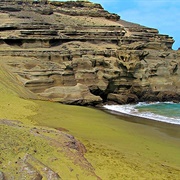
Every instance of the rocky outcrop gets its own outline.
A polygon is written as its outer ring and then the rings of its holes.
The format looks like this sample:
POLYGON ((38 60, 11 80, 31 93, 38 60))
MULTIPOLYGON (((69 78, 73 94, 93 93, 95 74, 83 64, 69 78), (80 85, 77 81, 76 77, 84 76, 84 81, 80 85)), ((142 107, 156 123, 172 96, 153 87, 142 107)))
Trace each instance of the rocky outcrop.
POLYGON ((113 101, 121 104, 142 101, 164 101, 169 100, 180 101, 180 85, 179 80, 180 72, 179 68, 180 64, 180 52, 172 50, 173 38, 166 35, 159 34, 158 30, 140 25, 121 20, 118 15, 109 13, 103 9, 101 5, 84 1, 70 2, 47 2, 5 1, 0 2, 1 23, 0 28, 0 48, 1 64, 18 79, 21 84, 43 99, 70 104, 91 105, 95 105, 102 102, 113 101))
POLYGON ((40 96, 49 98, 50 100, 57 101, 62 103, 71 104, 86 105, 90 105, 95 103, 99 103, 101 102, 101 98, 98 96, 94 96, 90 93, 88 87, 84 85, 78 83, 76 86, 58 86, 50 88, 46 90, 42 93, 39 93, 40 96))
POLYGON ((35 158, 31 155, 27 154, 24 158, 24 161, 23 159, 25 166, 22 168, 27 171, 26 172, 28 175, 29 180, 31 175, 33 178, 31 179, 35 179, 40 180, 44 178, 50 180, 59 180, 61 179, 60 176, 51 169, 46 165, 44 164, 40 161, 35 158), (37 170, 33 168, 36 167, 37 169, 37 170), (39 173, 37 172, 41 172, 41 174, 39 173))
POLYGON ((20 179, 35 180, 47 179, 50 180, 58 180, 65 179, 61 177, 67 177, 67 171, 72 179, 76 179, 77 175, 81 180, 83 174, 87 174, 89 178, 96 179, 100 179, 96 174, 93 167, 84 156, 86 149, 84 145, 73 136, 62 131, 64 128, 57 128, 58 130, 41 126, 37 127, 31 125, 29 126, 22 123, 18 121, 12 120, 0 119, 0 149, 1 153, 0 162, 0 180, 20 179), (74 167, 77 167, 77 171, 74 167), (78 174, 82 171, 82 174, 78 174))

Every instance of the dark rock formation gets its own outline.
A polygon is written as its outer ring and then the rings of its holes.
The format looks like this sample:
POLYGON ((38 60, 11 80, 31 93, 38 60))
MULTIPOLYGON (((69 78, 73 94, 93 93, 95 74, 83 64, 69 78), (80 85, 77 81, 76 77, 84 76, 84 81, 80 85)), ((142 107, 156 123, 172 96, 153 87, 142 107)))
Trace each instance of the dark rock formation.
POLYGON ((1 17, 0 22, 0 50, 1 62, 22 84, 33 92, 39 95, 40 98, 70 104, 93 105, 110 100, 120 103, 129 103, 141 101, 160 101, 173 100, 179 101, 180 97, 180 84, 179 80, 180 72, 179 68, 180 64, 180 51, 172 51, 173 38, 166 35, 159 34, 158 30, 121 20, 118 15, 109 13, 103 9, 101 5, 88 2, 60 2, 34 1, 30 2, 22 1, 6 1, 4 0, 0 2, 0 13, 1 17))

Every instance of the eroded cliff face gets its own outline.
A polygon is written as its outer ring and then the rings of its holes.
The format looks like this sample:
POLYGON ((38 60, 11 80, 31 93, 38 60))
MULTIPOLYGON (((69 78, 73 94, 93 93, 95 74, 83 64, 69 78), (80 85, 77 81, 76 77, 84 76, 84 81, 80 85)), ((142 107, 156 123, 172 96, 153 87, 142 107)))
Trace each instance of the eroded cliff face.
POLYGON ((0 64, 21 84, 34 93, 38 95, 39 98, 68 104, 93 105, 103 102, 111 101, 116 102, 121 104, 142 101, 170 101, 168 100, 180 101, 180 52, 172 50, 173 39, 167 35, 158 34, 158 30, 121 20, 118 15, 109 13, 103 9, 101 5, 88 2, 34 2, 8 1, 2 0, 0 4, 0 64))

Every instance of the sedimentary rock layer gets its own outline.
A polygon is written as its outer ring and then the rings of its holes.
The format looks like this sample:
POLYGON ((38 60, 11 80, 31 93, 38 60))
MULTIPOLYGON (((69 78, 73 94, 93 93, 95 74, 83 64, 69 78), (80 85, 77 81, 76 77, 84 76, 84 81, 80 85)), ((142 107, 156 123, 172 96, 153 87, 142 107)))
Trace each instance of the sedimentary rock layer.
POLYGON ((94 105, 102 102, 111 101, 116 102, 121 104, 142 101, 164 101, 169 100, 180 101, 180 81, 179 83, 180 72, 179 68, 180 62, 180 51, 172 51, 173 38, 166 35, 159 34, 158 30, 129 22, 120 19, 120 16, 110 13, 103 9, 101 5, 88 2, 67 2, 5 1, 0 1, 0 48, 1 64, 25 87, 38 95, 40 99, 45 99, 69 104, 94 105))

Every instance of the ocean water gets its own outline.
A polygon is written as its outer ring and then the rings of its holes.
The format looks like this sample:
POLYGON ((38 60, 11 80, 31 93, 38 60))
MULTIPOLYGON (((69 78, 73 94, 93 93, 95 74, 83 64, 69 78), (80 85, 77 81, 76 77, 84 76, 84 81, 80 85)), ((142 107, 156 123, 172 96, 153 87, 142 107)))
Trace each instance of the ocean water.
POLYGON ((163 102, 149 103, 140 102, 140 103, 133 105, 105 105, 104 108, 114 111, 126 114, 135 116, 142 117, 158 121, 160 121, 168 123, 176 124, 180 125, 180 103, 167 102, 163 102))

